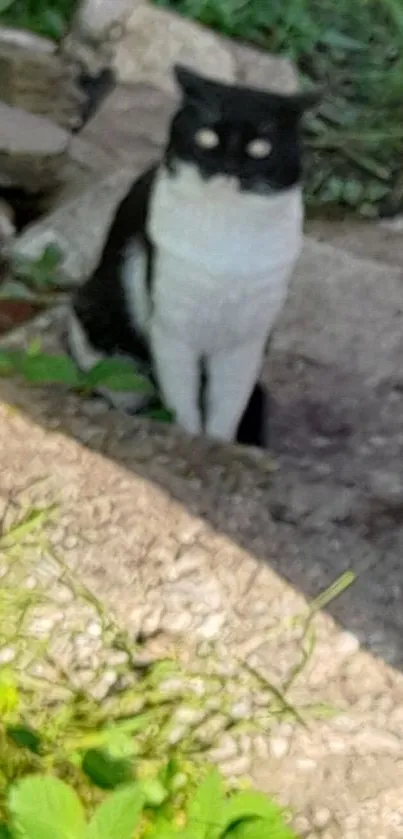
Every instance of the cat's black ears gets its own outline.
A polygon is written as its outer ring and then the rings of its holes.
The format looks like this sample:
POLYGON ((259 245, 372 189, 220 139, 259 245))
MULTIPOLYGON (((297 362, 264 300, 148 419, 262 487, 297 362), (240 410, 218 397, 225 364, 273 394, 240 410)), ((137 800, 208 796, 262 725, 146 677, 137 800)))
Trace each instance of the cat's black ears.
POLYGON ((324 96, 324 89, 318 87, 311 90, 297 93, 287 97, 290 102, 298 113, 302 116, 307 111, 314 109, 322 100, 324 96))
POLYGON ((205 98, 207 89, 211 87, 211 81, 184 66, 180 64, 174 64, 174 74, 177 82, 182 92, 187 98, 196 100, 205 98))
MULTIPOLYGON (((186 99, 198 104, 205 103, 212 104, 222 83, 207 78, 180 64, 174 64, 174 74, 178 85, 186 99)), ((317 106, 323 97, 324 89, 316 88, 309 91, 298 92, 294 94, 282 94, 266 91, 250 91, 251 95, 255 94, 267 97, 267 105, 272 108, 281 110, 285 108, 301 117, 307 111, 317 106)))

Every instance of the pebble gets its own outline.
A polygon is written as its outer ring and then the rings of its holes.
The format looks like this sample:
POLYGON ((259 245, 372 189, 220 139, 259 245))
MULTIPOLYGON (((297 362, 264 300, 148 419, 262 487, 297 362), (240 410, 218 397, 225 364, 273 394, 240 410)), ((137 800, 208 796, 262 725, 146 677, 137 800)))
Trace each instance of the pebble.
POLYGON ((348 632, 343 632, 338 636, 337 643, 337 651, 343 655, 349 656, 354 654, 358 652, 360 645, 358 638, 352 633, 348 632))
POLYGON ((197 631, 198 635, 206 640, 210 640, 217 636, 225 623, 226 617, 222 612, 217 614, 209 615, 203 623, 198 627, 197 631))
POLYGON ((283 758, 288 752, 289 748, 289 744, 286 739, 277 737, 272 737, 269 742, 270 753, 274 758, 279 759, 283 758))
POLYGON ((368 487, 373 498, 388 508, 399 509, 403 507, 403 478, 402 473, 378 469, 372 471, 368 477, 368 487))
POLYGON ((193 708, 185 706, 181 706, 176 712, 175 717, 178 723, 190 726, 198 725, 202 722, 205 716, 205 711, 200 709, 193 708))
POLYGON ((253 747, 256 757, 262 760, 267 760, 270 754, 269 741, 264 736, 259 735, 253 739, 253 747))
POLYGON ((5 647, 1 649, 0 650, 0 665, 8 664, 14 660, 16 655, 16 651, 10 647, 5 647))
POLYGON ((159 688, 161 692, 166 693, 182 693, 186 687, 184 678, 179 677, 172 677, 168 678, 161 682, 159 688))
POLYGON ((29 628, 30 634, 38 637, 42 637, 48 635, 54 627, 55 622, 55 618, 47 618, 43 617, 41 618, 37 618, 33 620, 29 628))
POLYGON ((163 629, 173 634, 180 634, 190 629, 192 624, 192 615, 188 612, 180 612, 178 613, 165 615, 163 621, 163 629))
POLYGON ((296 766, 299 770, 310 772, 315 770, 317 765, 315 760, 308 758, 297 758, 296 762, 296 766))
POLYGON ((223 735, 215 747, 209 751, 209 759, 213 762, 218 764, 235 758, 237 754, 237 746, 234 740, 228 735, 223 735))
POLYGON ((67 603, 72 601, 74 596, 72 590, 67 586, 63 585, 59 585, 55 586, 51 593, 51 596, 53 600, 60 604, 67 603))
POLYGON ((102 628, 101 624, 95 621, 91 621, 87 626, 86 632, 90 637, 97 638, 101 637, 102 633, 102 628))
POLYGON ((188 727, 179 725, 174 727, 168 735, 168 742, 172 745, 176 745, 180 743, 184 739, 188 732, 188 727))
POLYGON ((150 612, 141 622, 141 627, 140 627, 142 636, 146 639, 156 634, 160 627, 162 622, 163 608, 161 607, 155 607, 150 612))
POLYGON ((242 755, 227 761, 221 763, 221 769, 224 775, 228 777, 237 777, 243 775, 248 774, 250 769, 250 759, 247 755, 242 755))
POLYGON ((115 683, 117 679, 117 675, 116 671, 110 670, 106 670, 102 675, 100 679, 92 688, 90 692, 92 696, 95 700, 100 701, 104 699, 108 693, 110 689, 115 683))
POLYGON ((129 657, 128 653, 122 650, 122 651, 117 650, 115 651, 108 652, 107 658, 108 664, 112 667, 121 667, 127 664, 129 657))
POLYGON ((302 815, 298 815, 293 821, 293 826, 295 830, 299 836, 307 836, 311 828, 311 825, 308 819, 302 815))
POLYGON ((24 585, 26 589, 31 590, 35 589, 38 584, 38 582, 35 577, 31 576, 30 576, 26 578, 24 585))
POLYGON ((245 699, 244 700, 240 700, 232 705, 230 712, 232 719, 236 721, 250 718, 252 714, 252 709, 250 700, 245 699))
POLYGON ((319 829, 323 829, 329 822, 331 818, 331 812, 326 808, 322 808, 317 810, 313 817, 312 821, 314 826, 319 829))
POLYGON ((206 743, 213 742, 226 726, 228 721, 227 717, 223 714, 216 714, 200 726, 197 732, 197 737, 200 742, 206 743))

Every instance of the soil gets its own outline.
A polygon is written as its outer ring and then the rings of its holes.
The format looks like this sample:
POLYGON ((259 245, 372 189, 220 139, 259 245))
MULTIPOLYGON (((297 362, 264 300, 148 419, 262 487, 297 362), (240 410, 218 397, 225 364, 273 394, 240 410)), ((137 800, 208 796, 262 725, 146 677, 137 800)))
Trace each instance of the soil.
POLYGON ((14 300, 0 300, 0 336, 32 319, 41 311, 41 307, 26 301, 14 300))

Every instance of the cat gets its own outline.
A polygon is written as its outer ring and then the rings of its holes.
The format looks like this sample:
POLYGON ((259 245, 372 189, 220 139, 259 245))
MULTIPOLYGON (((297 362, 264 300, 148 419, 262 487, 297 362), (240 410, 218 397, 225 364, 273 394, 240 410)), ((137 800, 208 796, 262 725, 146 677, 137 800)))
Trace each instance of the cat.
MULTIPOLYGON (((177 64, 174 69, 182 101, 172 120, 162 160, 135 181, 118 208, 96 270, 74 295, 69 317, 67 339, 69 351, 79 367, 86 372, 104 357, 129 357, 155 380, 165 405, 174 412, 176 422, 191 435, 203 434, 216 440, 266 447, 268 439, 269 396, 259 379, 267 342, 286 298, 290 278, 301 248, 303 223, 300 126, 303 113, 317 102, 317 92, 282 95, 238 85, 228 85, 205 77, 177 64)), ((136 393, 100 391, 112 405, 130 413, 142 411, 148 398, 136 393)))

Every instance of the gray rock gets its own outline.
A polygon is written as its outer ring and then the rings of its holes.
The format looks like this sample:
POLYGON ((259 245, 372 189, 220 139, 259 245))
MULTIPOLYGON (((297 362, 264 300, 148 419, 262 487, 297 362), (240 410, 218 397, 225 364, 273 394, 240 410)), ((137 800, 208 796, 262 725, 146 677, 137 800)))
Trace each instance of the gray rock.
POLYGON ((73 24, 73 28, 82 39, 91 42, 101 42, 115 37, 119 27, 123 25, 126 18, 132 11, 133 7, 133 0, 85 0, 80 3, 73 24))
POLYGON ((236 64, 236 76, 239 83, 281 93, 290 93, 295 91, 298 86, 296 73, 290 61, 244 45, 234 41, 231 45, 231 51, 236 64))
POLYGON ((368 487, 372 498, 386 508, 394 510, 403 509, 403 472, 388 470, 377 469, 372 471, 368 477, 368 487))
POLYGON ((133 166, 133 162, 142 159, 148 162, 152 157, 157 158, 166 139, 168 124, 175 105, 174 100, 166 95, 159 89, 148 84, 137 84, 135 85, 119 85, 105 100, 94 117, 87 124, 80 134, 80 140, 88 142, 91 148, 98 148, 111 159, 124 165, 133 166))
POLYGON ((171 94, 178 94, 172 72, 172 67, 175 62, 181 62, 205 74, 228 81, 236 81, 236 65, 227 42, 209 30, 173 14, 141 2, 127 19, 125 34, 116 47, 113 68, 119 81, 135 83, 144 82, 153 84, 171 94))
POLYGON ((81 110, 86 98, 77 84, 75 70, 65 62, 52 43, 28 33, 0 28, 0 101, 38 115, 45 116, 64 127, 71 128, 81 123, 81 110))
POLYGON ((0 250, 15 234, 16 230, 14 224, 14 213, 12 207, 4 200, 0 198, 0 250))
POLYGON ((62 168, 68 158, 69 136, 65 130, 46 119, 7 105, 0 102, 0 184, 8 186, 18 186, 30 191, 49 190, 60 182, 62 168))

